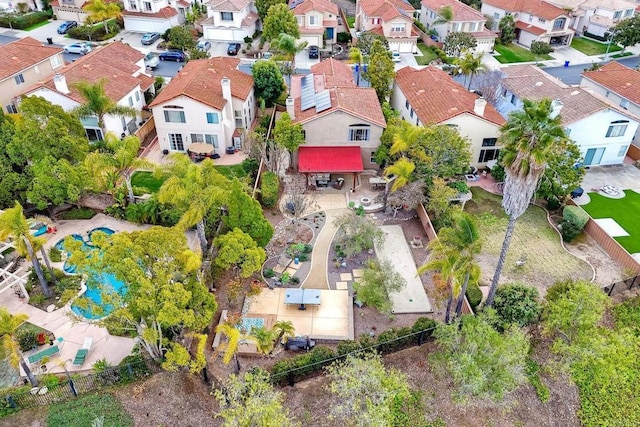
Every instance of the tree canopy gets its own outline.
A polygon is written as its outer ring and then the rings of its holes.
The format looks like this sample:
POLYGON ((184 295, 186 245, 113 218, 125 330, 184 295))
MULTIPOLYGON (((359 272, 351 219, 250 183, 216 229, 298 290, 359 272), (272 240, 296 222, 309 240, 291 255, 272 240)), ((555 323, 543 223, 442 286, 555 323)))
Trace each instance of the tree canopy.
POLYGON ((369 52, 369 62, 367 67, 363 74, 364 77, 375 90, 381 104, 387 100, 391 93, 391 86, 395 75, 394 64, 391 58, 391 54, 380 40, 376 39, 373 43, 369 52))
POLYGON ((270 7, 263 22, 263 31, 262 35, 265 40, 270 41, 279 37, 283 33, 287 34, 297 39, 300 37, 299 28, 295 17, 286 3, 279 3, 270 7))
POLYGON ((362 277, 355 282, 353 287, 358 299, 365 304, 372 307, 383 313, 391 313, 393 308, 390 298, 390 293, 399 291, 406 286, 406 281, 393 267, 392 263, 387 260, 378 261, 371 260, 365 266, 362 277))
POLYGON ((285 148, 292 153, 296 151, 305 141, 303 128, 301 124, 297 123, 293 123, 289 114, 284 112, 276 123, 273 132, 273 136, 275 143, 285 148))
POLYGON ((268 221, 265 217, 260 203, 243 190, 239 182, 235 181, 230 186, 231 191, 228 193, 223 205, 225 210, 222 221, 226 230, 231 230, 238 228, 253 238, 260 247, 264 247, 269 243, 274 232, 273 226, 268 221))
POLYGON ((249 235, 237 228, 235 228, 231 231, 214 239, 214 245, 219 249, 215 261, 215 265, 223 269, 234 268, 237 270, 237 275, 243 278, 251 277, 255 272, 259 271, 266 258, 266 254, 263 248, 259 247, 255 241, 249 235))
POLYGON ((260 18, 263 22, 267 15, 269 8, 277 4, 287 4, 286 0, 255 0, 255 6, 257 10, 258 14, 260 18))
POLYGON ((640 42, 640 15, 637 14, 629 18, 621 20, 611 29, 611 43, 618 43, 625 47, 632 46, 640 42))
POLYGON ((285 90, 285 83, 280 68, 276 62, 271 60, 256 61, 252 67, 252 74, 254 79, 255 95, 257 99, 264 99, 266 107, 271 107, 274 103, 282 94, 285 90))
POLYGON ((469 33, 465 32, 450 32, 447 36, 444 41, 444 50, 447 55, 457 57, 464 52, 473 49, 477 46, 477 41, 475 37, 469 33))

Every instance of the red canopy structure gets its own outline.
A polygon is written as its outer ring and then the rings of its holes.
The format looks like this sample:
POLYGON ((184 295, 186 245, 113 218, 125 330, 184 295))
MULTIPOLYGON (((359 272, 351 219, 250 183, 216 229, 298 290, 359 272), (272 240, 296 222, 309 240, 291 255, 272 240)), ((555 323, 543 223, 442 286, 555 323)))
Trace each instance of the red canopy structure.
POLYGON ((311 147, 303 146, 298 149, 298 168, 299 172, 304 173, 308 181, 310 173, 349 173, 353 174, 353 183, 352 190, 355 190, 355 186, 357 175, 363 171, 363 164, 361 154, 361 150, 359 146, 341 146, 311 147))

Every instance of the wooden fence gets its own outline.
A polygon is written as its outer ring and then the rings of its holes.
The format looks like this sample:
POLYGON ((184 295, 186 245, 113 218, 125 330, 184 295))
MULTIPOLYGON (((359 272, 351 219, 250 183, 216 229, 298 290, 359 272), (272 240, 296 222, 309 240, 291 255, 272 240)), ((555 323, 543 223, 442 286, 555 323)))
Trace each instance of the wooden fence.
POLYGON ((155 123, 154 118, 152 115, 135 133, 135 137, 136 135, 138 137, 140 141, 144 141, 144 140, 147 136, 148 135, 155 130, 155 123))
POLYGON ((640 147, 633 144, 631 144, 628 149, 627 156, 636 161, 640 159, 640 147))

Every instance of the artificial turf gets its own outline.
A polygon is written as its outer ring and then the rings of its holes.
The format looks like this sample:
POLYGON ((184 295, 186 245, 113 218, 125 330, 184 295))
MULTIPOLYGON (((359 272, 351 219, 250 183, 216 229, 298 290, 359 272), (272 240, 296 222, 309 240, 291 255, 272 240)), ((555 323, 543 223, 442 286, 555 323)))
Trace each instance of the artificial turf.
POLYGON ((631 190, 624 190, 625 197, 620 199, 614 199, 603 196, 597 193, 589 193, 590 202, 581 207, 595 219, 612 218, 629 234, 629 236, 613 238, 631 254, 640 253, 640 194, 631 190))

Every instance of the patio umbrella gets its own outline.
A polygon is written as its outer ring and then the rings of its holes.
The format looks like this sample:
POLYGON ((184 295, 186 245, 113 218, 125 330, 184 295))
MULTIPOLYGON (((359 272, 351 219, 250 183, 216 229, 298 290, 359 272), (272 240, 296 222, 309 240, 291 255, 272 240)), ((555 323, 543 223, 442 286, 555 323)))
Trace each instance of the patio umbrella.
POLYGON ((188 151, 189 151, 196 154, 208 154, 213 153, 214 149, 213 145, 208 144, 204 143, 194 143, 189 146, 188 151))

